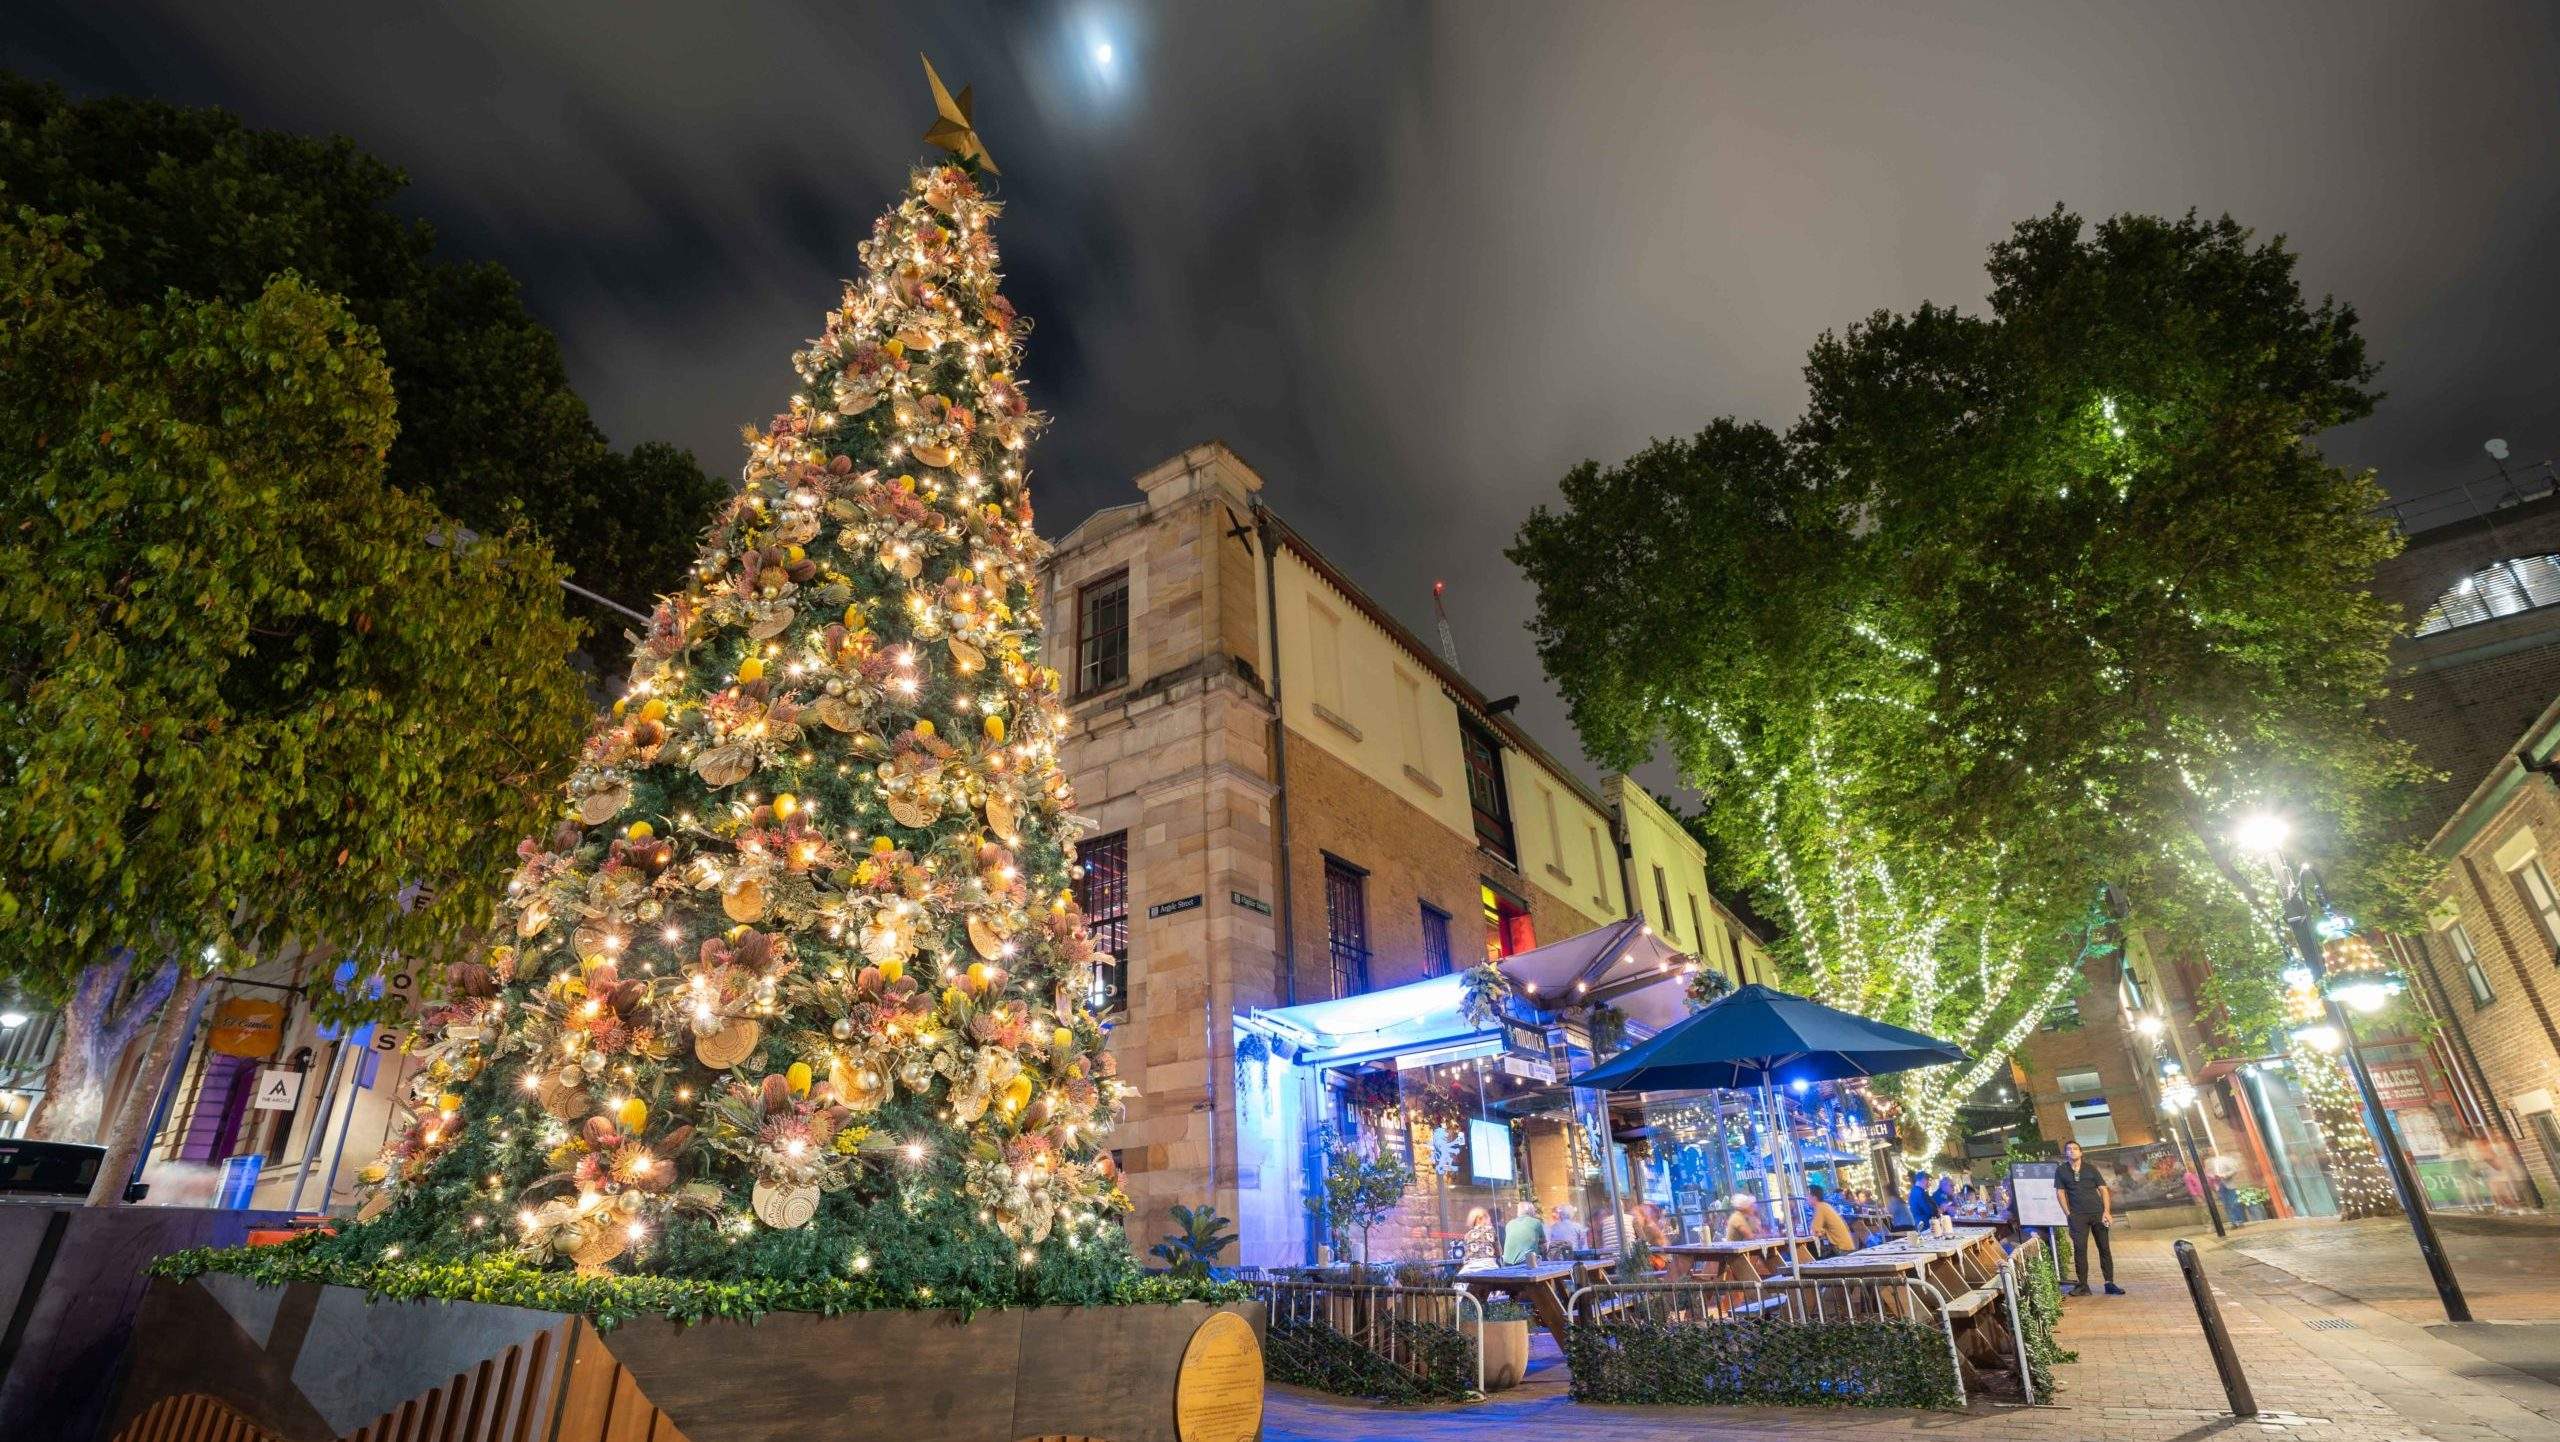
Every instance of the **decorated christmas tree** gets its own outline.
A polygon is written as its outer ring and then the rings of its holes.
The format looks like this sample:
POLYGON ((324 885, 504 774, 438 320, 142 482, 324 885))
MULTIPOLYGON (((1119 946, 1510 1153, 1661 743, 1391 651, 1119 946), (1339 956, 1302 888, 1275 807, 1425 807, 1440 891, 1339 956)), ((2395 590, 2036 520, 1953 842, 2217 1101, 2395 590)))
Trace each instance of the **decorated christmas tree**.
POLYGON ((932 81, 944 118, 927 137, 957 158, 918 169, 860 250, 862 273, 795 361, 804 385, 766 429, 750 432, 743 487, 709 533, 686 589, 662 601, 636 650, 626 693, 590 735, 551 834, 524 842, 494 945, 452 968, 417 1029, 413 1121, 367 1173, 366 1223, 314 1250, 349 1264, 553 1271, 831 1287, 825 1306, 914 1298, 1099 1299, 1131 1273, 1104 1141, 1122 1092, 1086 1003, 1090 954, 1071 894, 1073 820, 1057 758, 1059 674, 1043 664, 1025 447, 1041 424, 1017 375, 1025 324, 999 292, 990 161, 958 102, 932 81))

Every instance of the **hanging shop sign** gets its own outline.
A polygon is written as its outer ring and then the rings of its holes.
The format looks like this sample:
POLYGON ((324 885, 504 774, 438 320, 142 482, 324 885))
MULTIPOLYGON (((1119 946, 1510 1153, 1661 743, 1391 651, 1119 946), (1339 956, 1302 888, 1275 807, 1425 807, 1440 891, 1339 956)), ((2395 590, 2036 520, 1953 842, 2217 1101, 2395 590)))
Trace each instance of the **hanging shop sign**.
POLYGON ((273 1057, 281 1045, 286 1011, 282 1003, 246 998, 232 998, 224 1001, 215 1009, 210 1044, 211 1051, 223 1055, 252 1059, 273 1057))
POLYGON ((251 1105, 258 1110, 291 1111, 298 1107, 304 1074, 288 1068, 268 1067, 258 1069, 251 1105))

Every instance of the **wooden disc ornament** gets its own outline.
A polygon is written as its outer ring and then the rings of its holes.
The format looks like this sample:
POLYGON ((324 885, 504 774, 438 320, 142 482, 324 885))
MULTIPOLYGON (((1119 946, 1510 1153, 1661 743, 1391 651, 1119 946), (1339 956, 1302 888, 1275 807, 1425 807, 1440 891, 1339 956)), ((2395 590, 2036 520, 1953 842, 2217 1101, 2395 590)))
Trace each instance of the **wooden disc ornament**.
POLYGON ((885 799, 885 807, 897 824, 910 829, 921 829, 932 825, 939 817, 939 809, 929 803, 905 796, 891 796, 885 799))
POLYGON ((821 1193, 817 1187, 808 1185, 780 1185, 758 1180, 752 1191, 752 1207, 759 1220, 778 1230, 791 1230, 805 1225, 815 1217, 821 1193))
POLYGON ((544 1076, 538 1091, 538 1099, 545 1113, 562 1121, 582 1118, 590 1109, 582 1076, 574 1071, 565 1075, 557 1072, 544 1076))
POLYGON ((739 1064, 755 1051, 761 1039, 761 1024, 753 1020, 738 1020, 707 1036, 697 1036, 694 1047, 697 1058, 702 1064, 715 1070, 726 1070, 739 1064))
POLYGON ((1261 1350, 1251 1325, 1233 1312, 1217 1312, 1208 1317, 1187 1342, 1178 1368, 1175 1391, 1175 1429, 1180 1442, 1250 1442, 1260 1434, 1264 1406, 1265 1372, 1261 1350))
POLYGON ((996 961, 1002 959, 1004 942, 1001 937, 988 922, 978 915, 972 915, 967 918, 966 925, 967 934, 972 947, 983 960, 996 961))
POLYGON ((579 815, 582 822, 588 825, 600 825, 613 819, 629 804, 631 793, 628 787, 616 785, 590 791, 580 802, 579 815))

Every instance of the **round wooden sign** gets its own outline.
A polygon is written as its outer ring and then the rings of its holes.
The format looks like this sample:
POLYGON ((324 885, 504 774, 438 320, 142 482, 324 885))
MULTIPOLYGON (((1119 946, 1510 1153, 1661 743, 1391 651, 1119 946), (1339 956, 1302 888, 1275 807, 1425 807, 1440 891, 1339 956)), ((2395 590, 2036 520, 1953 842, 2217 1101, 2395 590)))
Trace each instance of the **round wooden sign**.
POLYGON ((1178 1371, 1175 1400, 1177 1435, 1181 1442, 1250 1442, 1259 1435, 1263 1411, 1265 1380, 1261 1350, 1251 1324, 1232 1312, 1218 1312, 1207 1318, 1188 1341, 1178 1371))

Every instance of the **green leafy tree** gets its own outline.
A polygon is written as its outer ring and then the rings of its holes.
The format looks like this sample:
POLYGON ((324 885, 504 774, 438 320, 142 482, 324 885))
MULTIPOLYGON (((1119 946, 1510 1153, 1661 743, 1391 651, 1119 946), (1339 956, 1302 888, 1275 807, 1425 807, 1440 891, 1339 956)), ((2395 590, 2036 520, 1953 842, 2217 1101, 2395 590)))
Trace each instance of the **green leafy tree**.
POLYGON ((1360 1236, 1359 1265, 1365 1268, 1371 1264, 1370 1234, 1400 1203, 1414 1178, 1395 1151, 1382 1143, 1369 1152, 1328 1137, 1324 1146, 1324 1166, 1315 1192, 1304 1200, 1313 1221, 1332 1238, 1337 1254, 1346 1249, 1347 1234, 1356 1228, 1360 1236))
MULTIPOLYGON (((124 304, 150 304, 171 288, 204 300, 252 301, 278 272, 293 270, 308 288, 335 295, 377 335, 397 399, 399 430, 388 456, 388 480, 487 535, 528 527, 582 585, 641 612, 681 581, 696 540, 727 491, 680 448, 655 444, 612 452, 568 381, 555 337, 526 311, 512 279, 497 265, 438 260, 432 229, 391 211, 407 179, 347 141, 254 130, 229 113, 119 97, 73 102, 57 88, 0 73, 0 187, 13 203, 80 218, 84 235, 102 250, 89 283, 124 304)), ((590 624, 599 671, 619 663, 623 618, 572 597, 567 611, 590 624)))
POLYGON ((96 260, 71 222, 23 211, 0 231, 0 619, 0 820, 0 969, 31 991, 69 1002, 64 1062, 39 1120, 98 1106, 102 1028, 130 1037, 157 1004, 160 1017, 129 1104, 110 1123, 97 1201, 118 1194, 173 1038, 204 974, 324 940, 371 971, 396 951, 427 954, 486 915, 503 837, 541 816, 541 789, 563 771, 583 708, 575 679, 558 661, 576 634, 552 601, 558 572, 540 550, 511 538, 457 547, 450 518, 385 483, 383 457, 394 436, 390 379, 370 336, 338 302, 287 274, 241 304, 174 294, 136 306, 93 284, 96 260))
POLYGON ((2122 216, 2094 227, 2061 210, 2020 225, 1992 251, 1990 311, 1881 313, 1812 347, 1807 412, 1786 434, 1726 419, 1606 470, 1586 463, 1564 480, 1565 510, 1534 514, 1512 552, 1540 588, 1539 645, 1595 755, 1623 765, 1665 741, 1720 818, 1739 816, 1737 751, 1773 780, 1800 783, 1781 820, 1832 807, 1851 819, 1853 875, 1874 859, 1934 876, 1932 894, 2000 918, 1999 932, 2039 948, 2039 968, 2068 963, 2071 916, 2099 881, 2120 886, 2140 924, 2205 954, 2230 1035, 2252 1045, 2279 1019, 2281 951, 2265 883, 2227 839, 2237 812, 2278 804, 2328 865, 2333 894, 2367 924, 2402 919, 2425 868, 2393 834, 2415 765, 2372 719, 2398 617, 2366 585, 2396 544, 2373 481, 2327 464, 2312 439, 2371 410, 2371 375, 2351 307, 2302 296, 2292 254, 2229 221, 2122 216))

